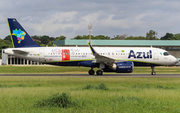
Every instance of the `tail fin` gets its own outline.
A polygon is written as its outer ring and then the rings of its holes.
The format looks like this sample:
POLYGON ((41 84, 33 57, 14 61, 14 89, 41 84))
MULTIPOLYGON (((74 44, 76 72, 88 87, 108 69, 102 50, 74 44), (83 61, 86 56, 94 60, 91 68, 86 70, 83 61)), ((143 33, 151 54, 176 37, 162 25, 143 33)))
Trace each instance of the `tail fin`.
POLYGON ((15 18, 9 18, 8 17, 7 22, 9 26, 10 33, 12 42, 13 43, 13 47, 17 48, 24 47, 42 47, 38 45, 29 35, 25 30, 15 18))

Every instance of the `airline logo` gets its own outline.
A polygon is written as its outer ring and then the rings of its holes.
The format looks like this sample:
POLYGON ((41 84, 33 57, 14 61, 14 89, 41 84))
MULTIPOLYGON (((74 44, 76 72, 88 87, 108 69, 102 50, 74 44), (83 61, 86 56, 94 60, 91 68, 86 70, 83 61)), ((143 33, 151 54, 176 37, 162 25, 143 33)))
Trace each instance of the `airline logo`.
POLYGON ((26 33, 23 31, 20 30, 22 29, 17 30, 18 29, 13 30, 12 36, 13 35, 16 36, 19 44, 21 43, 21 41, 25 39, 25 37, 26 33))
POLYGON ((136 53, 132 50, 131 49, 128 57, 129 58, 133 58, 144 59, 142 58, 147 59, 151 59, 152 57, 152 51, 150 49, 149 52, 136 52, 136 53))

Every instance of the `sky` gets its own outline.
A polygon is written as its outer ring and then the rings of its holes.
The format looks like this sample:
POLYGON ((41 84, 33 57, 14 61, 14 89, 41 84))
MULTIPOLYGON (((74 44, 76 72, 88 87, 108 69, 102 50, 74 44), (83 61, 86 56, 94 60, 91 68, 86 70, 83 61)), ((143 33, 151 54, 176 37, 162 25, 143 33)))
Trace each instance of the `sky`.
POLYGON ((31 36, 38 35, 47 35, 53 37, 66 36, 66 39, 70 39, 75 37, 78 35, 89 35, 88 24, 92 23, 92 30, 91 32, 93 36, 102 35, 108 36, 112 38, 116 35, 122 35, 127 34, 127 36, 146 36, 146 33, 152 30, 156 31, 158 33, 157 38, 163 37, 166 33, 174 33, 172 34, 180 33, 180 0, 0 0, 0 38, 4 39, 9 34, 9 30, 6 18, 16 18, 17 20, 31 36))

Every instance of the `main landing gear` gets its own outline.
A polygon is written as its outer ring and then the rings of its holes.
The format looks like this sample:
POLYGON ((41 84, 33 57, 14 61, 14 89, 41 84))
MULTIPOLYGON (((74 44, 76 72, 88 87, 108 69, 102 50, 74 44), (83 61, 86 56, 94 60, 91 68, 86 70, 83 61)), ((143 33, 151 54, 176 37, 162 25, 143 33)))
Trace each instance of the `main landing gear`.
POLYGON ((89 75, 94 75, 95 71, 92 69, 88 71, 89 75))
POLYGON ((97 70, 96 73, 98 75, 103 75, 103 71, 101 70, 97 70))
MULTIPOLYGON (((88 71, 89 75, 94 75, 95 73, 96 72, 92 69, 88 71)), ((96 75, 103 75, 103 71, 101 70, 97 70, 96 73, 96 75)))
MULTIPOLYGON (((94 75, 95 73, 96 72, 92 69, 88 71, 89 75, 94 75)), ((96 75, 103 75, 103 71, 99 70, 97 70, 96 73, 96 75)))
POLYGON ((156 72, 154 70, 154 66, 151 66, 152 71, 151 74, 152 75, 156 75, 156 72))
MULTIPOLYGON (((99 70, 96 71, 96 75, 103 75, 103 73, 102 69, 105 68, 105 64, 104 63, 100 63, 99 66, 99 70)), ((88 71, 89 75, 94 75, 95 71, 94 72, 93 67, 90 68, 92 69, 88 71)))

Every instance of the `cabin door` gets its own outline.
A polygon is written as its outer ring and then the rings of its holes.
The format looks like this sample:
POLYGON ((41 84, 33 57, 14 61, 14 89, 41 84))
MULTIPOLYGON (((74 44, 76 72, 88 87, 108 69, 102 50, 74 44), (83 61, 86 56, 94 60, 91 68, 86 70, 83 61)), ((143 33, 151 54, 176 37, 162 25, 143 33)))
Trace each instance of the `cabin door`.
POLYGON ((39 49, 39 62, 45 62, 45 60, 44 53, 45 55, 44 49, 39 49))
POLYGON ((159 60, 159 57, 158 50, 153 50, 153 54, 152 57, 153 55, 153 60, 159 60))

